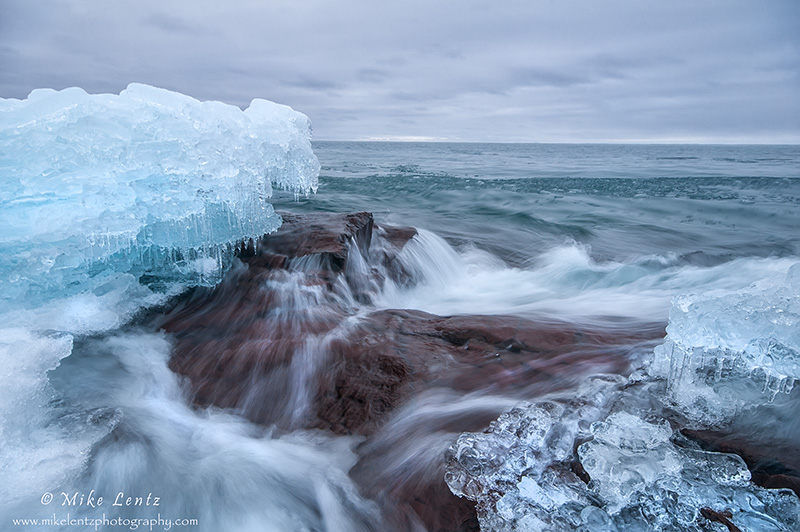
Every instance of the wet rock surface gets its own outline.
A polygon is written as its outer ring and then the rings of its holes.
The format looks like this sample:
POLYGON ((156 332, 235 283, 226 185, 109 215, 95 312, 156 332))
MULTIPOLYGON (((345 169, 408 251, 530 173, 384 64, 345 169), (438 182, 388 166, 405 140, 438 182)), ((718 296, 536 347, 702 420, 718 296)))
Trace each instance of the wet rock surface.
MULTIPOLYGON (((174 346, 169 368, 186 377, 194 403, 234 409, 253 422, 285 429, 311 428, 367 437, 358 452, 361 459, 351 473, 370 497, 383 501, 398 530, 413 530, 416 525, 434 531, 477 530, 473 503, 452 495, 443 480, 443 460, 429 468, 419 467, 393 477, 376 473, 385 470, 380 458, 391 446, 404 444, 402 436, 387 437, 385 424, 402 406, 427 393, 442 390, 457 394, 501 394, 511 397, 532 397, 574 385, 588 374, 601 372, 624 373, 628 368, 630 350, 663 337, 663 324, 593 331, 568 323, 508 316, 437 316, 415 310, 377 309, 369 306, 371 294, 386 283, 413 283, 398 257, 417 230, 377 225, 370 213, 298 215, 281 212, 285 222, 280 230, 240 249, 240 263, 215 290, 197 289, 157 323, 173 336, 174 346)), ((500 411, 489 407, 484 414, 454 415, 418 422, 416 438, 438 437, 449 442, 461 431, 482 430, 500 411)))
MULTIPOLYGON (((254 268, 264 268, 283 267, 288 259, 316 255, 321 259, 321 263, 332 273, 340 273, 343 269, 349 253, 348 244, 354 242, 358 245, 362 252, 366 252, 370 246, 374 224, 372 213, 363 212, 339 215, 321 214, 294 214, 286 212, 277 212, 283 218, 283 223, 279 230, 262 238, 256 247, 250 243, 240 251, 239 257, 254 268)), ((400 248, 405 242, 398 242, 400 248)))
POLYGON ((384 417, 412 394, 431 388, 442 388, 464 392, 479 390, 524 396, 528 393, 540 395, 575 383, 571 376, 579 377, 588 371, 621 373, 626 371, 628 363, 624 353, 633 344, 647 340, 657 329, 619 337, 581 329, 564 323, 547 323, 511 316, 464 316, 442 317, 411 310, 382 310, 374 312, 362 319, 346 337, 332 342, 330 349, 331 363, 320 382, 316 399, 317 415, 315 426, 344 434, 354 433, 371 434, 384 417))

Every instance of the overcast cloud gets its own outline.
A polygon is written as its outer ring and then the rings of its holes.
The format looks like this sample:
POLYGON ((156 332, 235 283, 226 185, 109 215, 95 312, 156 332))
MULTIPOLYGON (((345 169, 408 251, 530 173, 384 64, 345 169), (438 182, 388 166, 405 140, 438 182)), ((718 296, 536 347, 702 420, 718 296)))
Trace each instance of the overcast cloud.
POLYGON ((0 0, 0 97, 24 98, 33 88, 80 86, 90 92, 118 92, 134 81, 176 90, 201 99, 216 99, 245 107, 252 98, 265 98, 289 105, 311 117, 316 139, 430 138, 443 140, 563 142, 600 141, 800 142, 800 3, 796 0, 673 0, 669 1, 525 0, 406 0, 402 2, 347 0, 134 0, 0 0))

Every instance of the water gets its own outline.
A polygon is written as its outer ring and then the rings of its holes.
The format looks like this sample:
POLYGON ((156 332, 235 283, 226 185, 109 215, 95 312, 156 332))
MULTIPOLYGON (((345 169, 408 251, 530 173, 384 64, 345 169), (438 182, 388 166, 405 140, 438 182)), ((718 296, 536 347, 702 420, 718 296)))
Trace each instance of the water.
POLYGON ((276 202, 276 206, 304 210, 369 210, 388 222, 418 224, 456 243, 472 243, 513 264, 527 264, 555 245, 569 240, 591 246, 595 257, 620 260, 656 254, 698 255, 687 260, 723 261, 735 257, 797 256, 798 147, 792 146, 655 146, 495 144, 417 144, 318 142, 313 146, 322 164, 319 195, 293 203, 276 202))
MULTIPOLYGON (((676 450, 667 441, 679 423, 690 424, 691 416, 670 400, 664 376, 647 366, 659 341, 630 345, 631 364, 642 367, 630 382, 627 375, 591 381, 592 364, 547 386, 507 394, 495 387, 470 391, 439 387, 409 399, 372 437, 336 435, 304 426, 302 414, 315 376, 328 370, 319 361, 331 334, 344 334, 368 313, 388 309, 416 309, 444 316, 480 314, 524 316, 613 331, 668 325, 673 298, 687 293, 701 301, 768 293, 776 309, 787 299, 785 316, 794 316, 795 293, 780 284, 800 255, 800 146, 637 146, 315 142, 313 146, 321 165, 318 193, 296 199, 292 192, 274 192, 274 209, 308 213, 371 211, 379 224, 412 226, 421 229, 400 257, 416 281, 373 287, 371 302, 358 301, 344 286, 327 297, 287 276, 269 281, 281 288, 276 308, 286 310, 280 331, 263 330, 264 339, 284 339, 301 320, 324 320, 331 327, 308 337, 282 378, 291 408, 276 409, 272 426, 256 426, 229 410, 191 408, 184 383, 166 367, 175 339, 134 319, 68 341, 55 332, 41 340, 21 331, 2 339, 16 356, 5 365, 18 376, 50 370, 44 386, 31 379, 6 388, 0 409, 11 421, 3 427, 2 473, 9 482, 1 493, 0 519, 45 517, 70 511, 79 516, 196 518, 202 531, 277 530, 419 530, 423 523, 410 507, 393 508, 394 493, 444 476, 464 450, 444 460, 451 444, 464 442, 522 399, 563 405, 548 411, 544 439, 557 425, 565 437, 541 463, 553 466, 522 479, 524 470, 503 470, 528 498, 521 502, 509 495, 503 504, 477 495, 482 529, 569 529, 592 525, 640 530, 641 522, 607 515, 640 507, 639 493, 658 494, 653 479, 623 486, 596 461, 599 492, 551 476, 575 449, 576 438, 634 427, 643 434, 641 446, 667 460, 670 482, 683 483, 681 460, 697 450, 676 450), (536 507, 571 518, 564 506, 575 489, 583 490, 577 525, 547 524, 538 517, 536 507), (108 498, 105 507, 63 506, 61 493, 89 493, 92 488, 108 498), (111 502, 119 494, 161 497, 159 507, 112 507, 111 502), (25 364, 24 353, 47 341, 54 354, 34 369, 25 364), (579 413, 557 390, 579 388, 587 399, 579 413), (44 493, 54 493, 58 506, 41 504, 44 493), (755 282, 777 283, 778 288, 748 289, 755 282), (552 491, 546 498, 530 495, 542 486, 552 491), (659 434, 656 443, 645 442, 650 432, 659 434)), ((746 397, 755 402, 736 429, 746 440, 766 427, 777 434, 765 441, 786 456, 797 450, 800 432, 788 419, 797 406, 797 390, 785 389, 771 399, 756 386, 746 397)), ((735 316, 703 313, 701 327, 735 327, 735 316)), ((753 494, 738 480, 726 484, 732 507, 753 494)), ((733 515, 750 524, 773 518, 770 509, 733 515)), ((793 358, 795 336, 777 334, 793 358)), ((782 500, 770 503, 791 517, 794 506, 782 500)), ((674 513, 691 522, 699 508, 674 513)), ((780 363, 782 374, 794 375, 791 362, 780 363)), ((85 530, 84 526, 67 524, 50 529, 85 530)), ((761 529, 792 530, 786 522, 761 529)), ((600 444, 583 448, 582 454, 599 452, 600 444)), ((678 530, 664 517, 661 530, 678 530)), ((702 490, 723 490, 715 484, 702 484, 702 490)), ((16 526, 9 530, 40 530, 34 526, 16 526)), ((525 416, 545 416, 533 407, 525 416)), ((494 441, 481 452, 496 453, 494 441)), ((727 386, 735 389, 749 374, 727 386)))

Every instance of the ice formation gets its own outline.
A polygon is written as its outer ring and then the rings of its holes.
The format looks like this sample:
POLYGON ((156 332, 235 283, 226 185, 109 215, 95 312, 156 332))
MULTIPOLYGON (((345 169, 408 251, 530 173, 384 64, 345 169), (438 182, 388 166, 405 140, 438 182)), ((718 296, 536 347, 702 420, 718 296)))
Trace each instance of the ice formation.
POLYGON ((800 375, 800 263, 790 268, 784 279, 776 278, 766 279, 740 291, 703 295, 686 295, 676 299, 671 312, 666 341, 656 349, 652 372, 667 379, 669 399, 692 423, 707 426, 726 424, 743 408, 774 400, 777 394, 789 394, 800 375))
POLYGON ((0 364, 5 370, 4 394, 0 400, 0 454, 15 458, 0 465, 0 476, 7 481, 0 491, 6 503, 53 488, 82 468, 94 443, 110 429, 77 422, 62 423, 63 409, 46 375, 72 353, 74 338, 105 333, 123 325, 142 308, 157 304, 187 283, 216 281, 225 254, 236 241, 262 235, 281 224, 268 201, 273 183, 301 194, 315 189, 319 165, 311 149, 309 121, 305 116, 281 105, 255 99, 246 111, 217 102, 201 102, 184 95, 135 83, 117 95, 90 95, 80 89, 34 90, 26 100, 0 99, 0 364))
MULTIPOLYGON (((731 511, 731 521, 744 530, 794 531, 800 527, 800 501, 791 490, 766 490, 749 483, 750 471, 737 455, 702 451, 673 431, 668 421, 628 411, 631 391, 623 379, 595 378, 575 398, 550 400, 518 406, 500 416, 485 433, 464 433, 450 449, 445 480, 455 494, 476 501, 482 532, 543 531, 689 531, 716 530, 702 514, 705 508, 721 514, 731 511)), ((653 393, 652 385, 632 384, 642 396, 653 393)))
POLYGON ((87 280, 111 270, 139 275, 177 266, 183 273, 194 272, 213 277, 219 270, 220 251, 235 241, 274 230, 281 223, 268 202, 272 183, 302 194, 315 189, 319 166, 310 146, 309 119, 288 107, 257 99, 245 110, 218 102, 201 102, 185 95, 134 83, 119 94, 90 95, 78 88, 33 91, 26 100, 0 99, 0 224, 4 228, 0 237, 0 297, 9 300, 25 297, 29 302, 82 291, 87 280))
POLYGON ((699 428, 721 428, 736 422, 738 430, 766 414, 785 418, 766 421, 788 441, 797 442, 796 425, 786 421, 786 406, 796 409, 796 399, 753 414, 752 407, 772 402, 778 394, 788 394, 800 373, 798 354, 800 350, 800 264, 793 266, 783 279, 767 279, 740 291, 677 297, 664 344, 657 348, 650 366, 627 378, 594 377, 574 396, 520 405, 502 414, 485 433, 464 433, 450 449, 445 480, 455 494, 476 501, 482 531, 676 531, 727 530, 725 525, 708 517, 722 516, 743 530, 800 531, 800 501, 791 490, 768 490, 752 485, 746 463, 736 455, 705 451, 674 429, 687 424, 699 428), (748 416, 740 415, 748 407, 748 416))

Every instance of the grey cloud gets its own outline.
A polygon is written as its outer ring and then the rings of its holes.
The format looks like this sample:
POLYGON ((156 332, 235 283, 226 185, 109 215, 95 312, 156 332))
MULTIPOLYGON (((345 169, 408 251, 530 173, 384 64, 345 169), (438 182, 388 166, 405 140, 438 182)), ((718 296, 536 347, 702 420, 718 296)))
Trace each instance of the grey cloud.
POLYGON ((334 89, 341 88, 341 84, 327 79, 304 75, 301 75, 292 79, 281 81, 282 85, 290 87, 308 89, 316 91, 325 90, 325 91, 334 89))
POLYGON ((187 34, 198 31, 198 28, 188 23, 183 19, 164 13, 154 13, 147 16, 143 19, 144 24, 153 26, 165 32, 174 32, 187 34))
POLYGON ((217 99, 245 107, 254 98, 267 98, 293 106, 311 117, 318 138, 425 136, 469 140, 569 141, 674 137, 723 139, 751 135, 753 140, 800 139, 799 112, 800 4, 792 0, 756 3, 745 0, 646 2, 571 0, 562 1, 409 0, 395 3, 270 0, 232 0, 224 4, 203 0, 108 2, 104 0, 0 0, 0 97, 24 97, 36 86, 82 86, 91 92, 118 91, 132 81, 151 83, 205 99, 217 99))
POLYGON ((512 86, 539 86, 562 87, 568 87, 579 84, 585 84, 591 82, 590 78, 567 71, 536 68, 521 68, 512 70, 509 76, 509 81, 512 86))
POLYGON ((379 68, 358 68, 357 75, 358 80, 370 83, 380 83, 388 79, 391 75, 390 70, 379 68))
POLYGON ((453 95, 449 93, 445 94, 433 92, 426 93, 422 91, 413 91, 393 90, 386 95, 392 100, 415 103, 421 101, 433 101, 450 100, 453 95))

